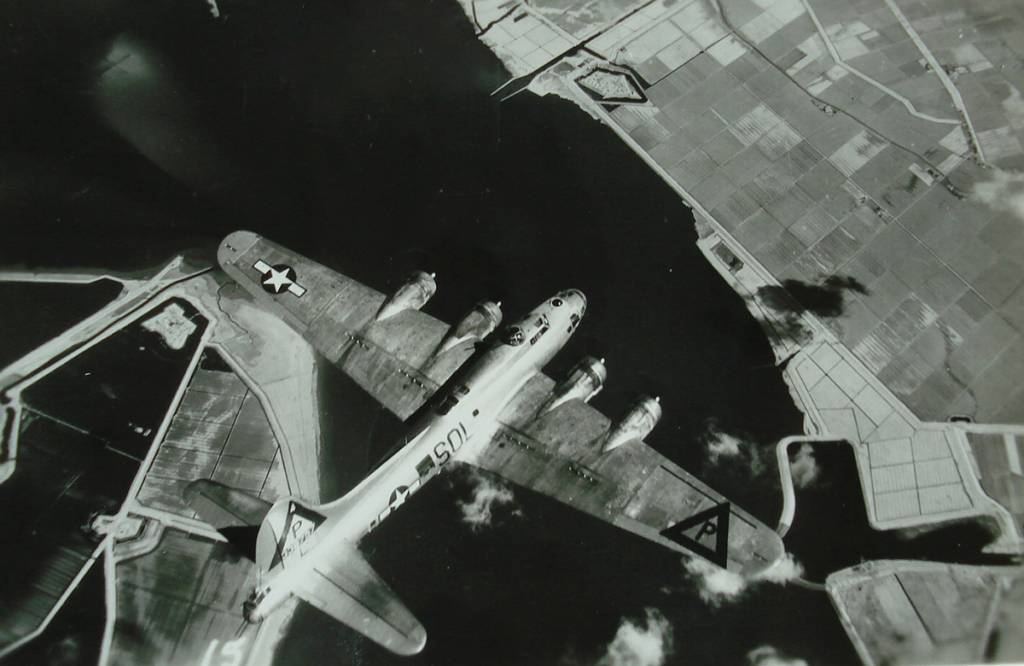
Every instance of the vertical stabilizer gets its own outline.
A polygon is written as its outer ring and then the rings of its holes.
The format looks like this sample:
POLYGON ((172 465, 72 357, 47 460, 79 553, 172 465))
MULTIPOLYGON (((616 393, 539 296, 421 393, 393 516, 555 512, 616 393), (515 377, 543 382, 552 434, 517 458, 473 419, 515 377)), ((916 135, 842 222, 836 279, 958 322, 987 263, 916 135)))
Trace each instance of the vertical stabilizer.
POLYGON ((305 554, 313 545, 314 541, 311 537, 324 521, 325 517, 315 508, 307 506, 292 498, 286 498, 276 502, 267 514, 258 533, 256 547, 256 564, 261 572, 269 571, 280 565, 287 567, 288 563, 305 554))

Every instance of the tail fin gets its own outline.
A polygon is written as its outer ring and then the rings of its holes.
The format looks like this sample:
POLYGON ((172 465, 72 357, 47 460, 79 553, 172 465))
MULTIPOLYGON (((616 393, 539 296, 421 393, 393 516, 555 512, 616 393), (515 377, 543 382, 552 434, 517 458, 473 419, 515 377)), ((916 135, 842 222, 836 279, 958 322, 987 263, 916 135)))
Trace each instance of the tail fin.
POLYGON ((308 551, 315 541, 311 537, 324 521, 326 517, 315 507, 309 507, 294 499, 286 498, 275 503, 266 514, 258 533, 256 541, 256 564, 261 572, 269 571, 280 565, 287 567, 288 563, 308 551))

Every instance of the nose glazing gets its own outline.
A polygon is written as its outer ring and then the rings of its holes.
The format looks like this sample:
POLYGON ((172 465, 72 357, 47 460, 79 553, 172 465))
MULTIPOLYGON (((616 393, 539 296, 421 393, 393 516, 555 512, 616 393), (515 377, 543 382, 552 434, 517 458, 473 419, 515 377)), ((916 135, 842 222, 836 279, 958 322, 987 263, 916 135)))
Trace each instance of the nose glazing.
POLYGON ((577 301, 579 308, 581 313, 585 311, 587 306, 587 299, 585 295, 579 290, 575 289, 571 289, 566 292, 577 301))

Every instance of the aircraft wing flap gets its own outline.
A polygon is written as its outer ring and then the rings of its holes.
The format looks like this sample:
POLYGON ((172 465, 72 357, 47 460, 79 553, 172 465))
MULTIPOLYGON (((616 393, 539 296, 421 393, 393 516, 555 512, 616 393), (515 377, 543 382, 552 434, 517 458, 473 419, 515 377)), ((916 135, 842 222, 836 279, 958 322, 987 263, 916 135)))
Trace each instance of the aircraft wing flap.
POLYGON ((296 590, 297 596, 387 649, 402 655, 411 655, 421 651, 426 642, 426 632, 422 625, 379 577, 362 555, 354 548, 347 548, 334 553, 330 561, 318 563, 310 575, 303 576, 296 590))
POLYGON ((604 437, 612 422, 582 400, 569 401, 547 412, 543 409, 555 382, 541 375, 531 380, 498 419, 502 424, 490 443, 466 461, 512 482, 558 500, 577 509, 681 553, 700 556, 726 568, 750 574, 768 567, 784 553, 780 537, 765 525, 646 444, 637 440, 604 453, 604 437))
POLYGON ((387 409, 404 420, 416 411, 472 353, 473 345, 462 344, 440 355, 436 353, 449 329, 447 324, 416 310, 407 310, 379 322, 374 320, 385 299, 384 294, 255 234, 242 231, 230 234, 221 244, 218 259, 223 269, 261 305, 279 317, 300 334, 321 354, 347 374, 387 409))

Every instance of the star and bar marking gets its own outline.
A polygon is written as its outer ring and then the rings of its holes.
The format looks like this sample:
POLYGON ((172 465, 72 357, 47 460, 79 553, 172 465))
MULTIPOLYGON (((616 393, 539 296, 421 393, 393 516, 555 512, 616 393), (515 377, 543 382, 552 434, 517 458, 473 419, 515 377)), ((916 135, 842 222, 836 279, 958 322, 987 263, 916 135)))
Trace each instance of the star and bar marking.
POLYGON ((253 267, 262 274, 261 285, 266 292, 276 295, 286 291, 297 297, 301 297, 308 291, 297 282, 297 273, 292 267, 285 264, 279 264, 272 266, 261 259, 256 261, 253 267))

